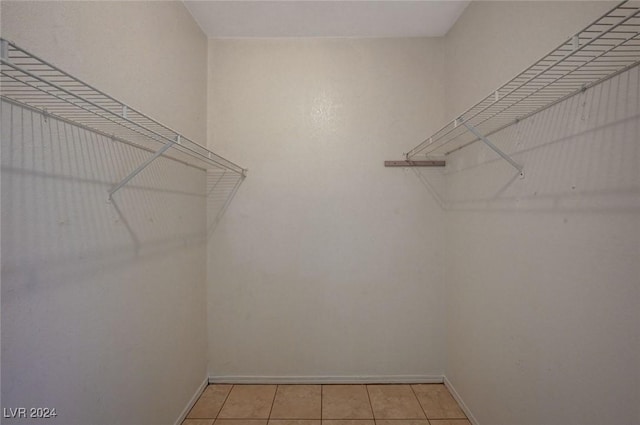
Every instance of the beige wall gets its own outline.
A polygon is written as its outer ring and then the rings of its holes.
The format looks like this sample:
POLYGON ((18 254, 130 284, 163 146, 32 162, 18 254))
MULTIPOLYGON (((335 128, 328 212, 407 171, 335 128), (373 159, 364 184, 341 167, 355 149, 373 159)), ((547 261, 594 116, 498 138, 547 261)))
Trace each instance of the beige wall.
POLYGON ((184 6, 179 2, 125 1, 94 2, 88 1, 32 1, 22 2, 2 1, 2 32, 3 36, 88 83, 94 85, 119 100, 150 115, 154 118, 201 143, 205 143, 206 125, 206 38, 184 6))
MULTIPOLYGON (((446 375, 480 424, 569 425, 640 423, 640 369, 640 269, 637 261, 640 256, 640 159, 638 151, 640 78, 637 68, 492 136, 492 140, 525 166, 526 178, 516 179, 514 170, 479 142, 448 157, 446 181, 449 210, 447 214, 447 356, 446 375)), ((613 5, 599 3, 473 2, 446 38, 449 111, 451 117, 484 96, 613 5)))
POLYGON ((472 1, 444 39, 446 56, 446 120, 448 121, 482 99, 547 53, 555 48, 616 4, 612 2, 592 1, 472 1))
POLYGON ((393 158, 515 74, 609 7, 601 3, 473 2, 447 37, 442 39, 300 40, 216 40, 208 43, 179 3, 2 3, 2 35, 179 130, 249 168, 249 174, 223 219, 207 229, 203 173, 170 163, 157 162, 111 205, 104 203, 108 187, 143 158, 144 154, 2 104, 2 395, 3 405, 45 405, 59 408, 58 423, 173 423, 205 376, 253 379, 423 379, 445 373, 480 424, 622 424, 638 422, 639 285, 638 170, 638 71, 629 72, 495 136, 496 141, 525 165, 527 178, 512 181, 512 170, 478 143, 450 157, 445 180, 439 170, 423 170, 421 180, 410 170, 382 168, 382 160, 393 158), (445 198, 451 208, 445 212, 434 194, 445 198), (203 236, 210 232, 206 258, 203 236))
MULTIPOLYGON (((174 424, 206 376, 205 236, 206 232, 205 172, 162 159, 153 164, 116 195, 113 204, 107 203, 107 190, 149 154, 2 103, 2 407, 56 407, 58 416, 51 424, 174 424)), ((2 36, 203 143, 206 135, 206 39, 180 2, 1 2, 2 36)))
POLYGON ((400 157, 399 146, 412 144, 443 118, 443 54, 440 41, 424 39, 329 40, 209 40, 209 147, 223 154, 241 158, 250 173, 209 243, 209 355, 211 376, 253 379, 268 377, 319 380, 369 378, 383 380, 404 376, 408 379, 442 374, 444 358, 443 264, 443 212, 411 170, 383 168, 383 160, 400 157))

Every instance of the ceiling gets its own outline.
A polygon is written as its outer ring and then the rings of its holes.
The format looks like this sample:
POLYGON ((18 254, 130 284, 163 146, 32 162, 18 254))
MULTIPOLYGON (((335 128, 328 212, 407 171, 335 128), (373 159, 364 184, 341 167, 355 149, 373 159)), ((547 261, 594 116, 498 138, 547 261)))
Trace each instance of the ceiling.
POLYGON ((415 37, 432 37, 445 35, 467 6, 470 1, 408 1, 398 0, 376 1, 361 0, 357 1, 273 1, 269 0, 253 1, 193 1, 185 0, 184 3, 198 24, 209 38, 224 37, 415 37))

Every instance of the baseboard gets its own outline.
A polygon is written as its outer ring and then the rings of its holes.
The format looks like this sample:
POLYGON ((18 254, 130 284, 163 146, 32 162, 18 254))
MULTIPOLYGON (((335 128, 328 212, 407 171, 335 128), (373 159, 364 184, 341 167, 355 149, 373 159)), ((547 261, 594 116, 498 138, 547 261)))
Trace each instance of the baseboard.
POLYGON ((443 383, 443 375, 379 375, 345 376, 248 376, 228 375, 226 376, 209 376, 209 383, 251 384, 354 384, 377 383, 385 384, 392 383, 443 383))
POLYGON ((455 389, 452 384, 447 378, 446 376, 443 376, 443 380, 445 385, 454 398, 460 406, 472 425, 480 425, 476 418, 474 417, 472 413, 459 394, 455 389))
POLYGON ((174 424, 175 425, 181 425, 185 419, 191 409, 195 404, 199 398, 202 394, 208 384, 209 379, 205 378, 196 391, 174 424))

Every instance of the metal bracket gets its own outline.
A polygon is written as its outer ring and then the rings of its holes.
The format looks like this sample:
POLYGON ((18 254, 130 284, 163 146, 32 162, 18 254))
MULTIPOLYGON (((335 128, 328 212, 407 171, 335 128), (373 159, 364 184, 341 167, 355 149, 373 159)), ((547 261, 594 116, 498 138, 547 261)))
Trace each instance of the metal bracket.
POLYGON ((162 147, 151 156, 151 157, 141 164, 134 170, 117 184, 114 188, 109 191, 109 200, 111 200, 114 193, 116 192, 124 186, 139 173, 156 159, 160 156, 172 146, 177 143, 180 144, 180 135, 178 135, 175 140, 170 140, 162 147))
POLYGON ((8 41, 3 39, 1 40, 0 41, 0 59, 1 59, 8 62, 8 41))
POLYGON ((390 160, 384 161, 384 166, 387 167, 444 167, 447 163, 443 160, 410 160, 390 160))
POLYGON ((514 161, 512 158, 501 150, 490 141, 473 126, 463 120, 462 124, 473 134, 482 141, 495 152, 499 155, 511 165, 519 171, 520 178, 524 178, 523 166, 514 161))

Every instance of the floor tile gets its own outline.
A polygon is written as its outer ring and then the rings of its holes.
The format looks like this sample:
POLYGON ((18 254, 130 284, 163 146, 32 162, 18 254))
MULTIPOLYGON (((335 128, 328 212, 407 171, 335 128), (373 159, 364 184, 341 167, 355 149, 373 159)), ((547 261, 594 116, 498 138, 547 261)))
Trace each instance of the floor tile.
POLYGON ((235 385, 231 391, 218 416, 219 418, 228 419, 268 419, 276 390, 276 385, 235 385))
POLYGON ((424 419, 411 419, 407 420, 389 419, 376 419, 376 425, 430 425, 428 420, 424 419))
POLYGON ((322 425, 375 425, 375 421, 371 419, 367 419, 365 420, 359 419, 361 420, 322 420, 322 425))
POLYGON ((425 419, 425 415, 412 390, 409 385, 368 385, 367 387, 371 401, 372 408, 376 419, 425 419))
POLYGON ((321 385, 279 385, 277 389, 273 406, 270 417, 274 419, 321 419, 321 385))
POLYGON ((214 421, 214 419, 185 419, 182 423, 182 425, 213 425, 214 421))
MULTIPOLYGON (((451 395, 446 387, 442 384, 418 384, 412 386, 418 399, 429 419, 466 419, 465 415, 455 400, 451 395)), ((448 424, 439 424, 442 425, 450 425, 448 424)))
POLYGON ((443 420, 431 420, 429 421, 431 425, 471 425, 470 421, 466 419, 445 419, 443 420))
POLYGON ((217 419, 214 425, 267 425, 267 419, 217 419))
POLYGON ((315 420, 290 419, 270 419, 267 425, 321 425, 321 421, 319 419, 315 420))
POLYGON ((374 419, 365 385, 322 385, 322 419, 374 419))
POLYGON ((196 403, 187 416, 188 419, 203 418, 216 418, 232 387, 232 385, 213 384, 214 385, 208 385, 196 403))

